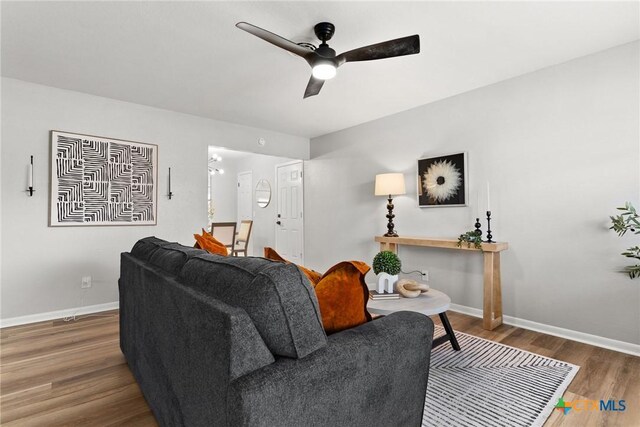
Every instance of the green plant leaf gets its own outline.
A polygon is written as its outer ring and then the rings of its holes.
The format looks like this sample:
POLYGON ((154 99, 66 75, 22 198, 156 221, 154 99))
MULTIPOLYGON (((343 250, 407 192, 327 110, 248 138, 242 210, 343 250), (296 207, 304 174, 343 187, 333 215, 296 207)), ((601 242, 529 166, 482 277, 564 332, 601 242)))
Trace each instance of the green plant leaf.
MULTIPOLYGON (((630 231, 636 235, 640 234, 640 218, 634 206, 629 202, 625 202, 624 207, 619 207, 615 209, 624 212, 620 215, 614 216, 610 216, 611 224, 609 228, 615 231, 620 237, 624 236, 627 231, 630 231)), ((640 259, 640 246, 633 246, 620 254, 628 258, 640 259)), ((627 266, 624 271, 628 273, 630 278, 633 279, 640 276, 640 265, 633 266, 627 266)))

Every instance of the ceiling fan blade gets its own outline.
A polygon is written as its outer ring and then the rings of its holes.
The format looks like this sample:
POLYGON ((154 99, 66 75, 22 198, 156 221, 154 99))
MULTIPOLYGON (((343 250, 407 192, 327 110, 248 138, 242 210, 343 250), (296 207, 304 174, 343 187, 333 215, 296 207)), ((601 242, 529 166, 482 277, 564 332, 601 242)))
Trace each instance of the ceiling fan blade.
POLYGON ((326 80, 317 79, 314 77, 312 75, 309 81, 304 94, 303 99, 308 97, 317 95, 320 91, 325 81, 326 80))
POLYGON ((262 39, 276 46, 302 57, 313 54, 313 51, 308 48, 299 45, 278 35, 246 22, 237 22, 236 27, 262 39))
POLYGON ((416 54, 420 52, 420 44, 419 35, 404 37, 375 44, 355 49, 341 54, 336 57, 337 64, 341 65, 345 62, 367 61, 407 55, 416 54))

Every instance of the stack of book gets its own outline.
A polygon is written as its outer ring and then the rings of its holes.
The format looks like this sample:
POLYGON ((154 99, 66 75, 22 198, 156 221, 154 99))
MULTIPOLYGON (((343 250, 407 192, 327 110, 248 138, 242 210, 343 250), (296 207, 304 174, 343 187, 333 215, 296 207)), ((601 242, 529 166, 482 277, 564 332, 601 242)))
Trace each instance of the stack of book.
POLYGON ((399 299, 400 295, 397 293, 378 293, 378 292, 374 290, 370 290, 369 293, 369 298, 374 300, 391 299, 399 299))

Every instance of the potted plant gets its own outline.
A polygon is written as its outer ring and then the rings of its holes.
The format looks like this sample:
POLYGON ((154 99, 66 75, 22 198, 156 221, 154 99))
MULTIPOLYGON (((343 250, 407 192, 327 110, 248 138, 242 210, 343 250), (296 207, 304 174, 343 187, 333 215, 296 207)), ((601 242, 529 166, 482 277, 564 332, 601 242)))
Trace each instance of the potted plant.
MULTIPOLYGON (((628 230, 637 235, 640 234, 640 217, 631 203, 627 202, 624 207, 616 208, 619 210, 624 212, 620 215, 610 217, 612 224, 613 225, 609 228, 614 230, 619 236, 623 236, 628 230)), ((626 257, 640 260, 640 246, 635 246, 620 254, 626 257)), ((630 266, 626 266, 624 271, 633 279, 640 276, 640 264, 630 266)))
POLYGON ((379 275, 378 280, 377 293, 383 293, 386 291, 388 293, 393 293, 395 283, 398 281, 398 275, 401 270, 401 261, 395 253, 391 251, 381 251, 373 258, 373 269, 375 274, 379 275))
POLYGON ((482 242, 483 244, 481 232, 478 230, 473 230, 460 235, 458 239, 457 246, 461 248, 463 243, 466 243, 468 248, 471 248, 471 244, 473 244, 475 249, 483 250, 482 247, 482 242))

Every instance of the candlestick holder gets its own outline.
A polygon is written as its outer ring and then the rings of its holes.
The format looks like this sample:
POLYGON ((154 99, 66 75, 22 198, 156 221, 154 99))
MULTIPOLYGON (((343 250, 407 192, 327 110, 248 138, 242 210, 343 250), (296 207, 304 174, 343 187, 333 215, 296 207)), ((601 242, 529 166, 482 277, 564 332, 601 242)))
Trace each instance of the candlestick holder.
POLYGON ((33 186, 33 155, 30 156, 29 173, 28 179, 29 181, 29 185, 26 191, 30 197, 32 197, 35 190, 33 186))
POLYGON ((168 193, 167 195, 169 200, 171 200, 173 195, 172 191, 171 190, 171 169, 169 166, 168 177, 168 193))
POLYGON ((475 229, 475 232, 476 236, 482 236, 481 225, 481 224, 478 217, 477 219, 476 217, 476 221, 474 225, 475 229))
POLYGON ((496 242, 492 240, 491 227, 490 228, 491 215, 491 211, 487 211, 486 213, 487 217, 487 240, 484 242, 489 243, 494 243, 496 242))

